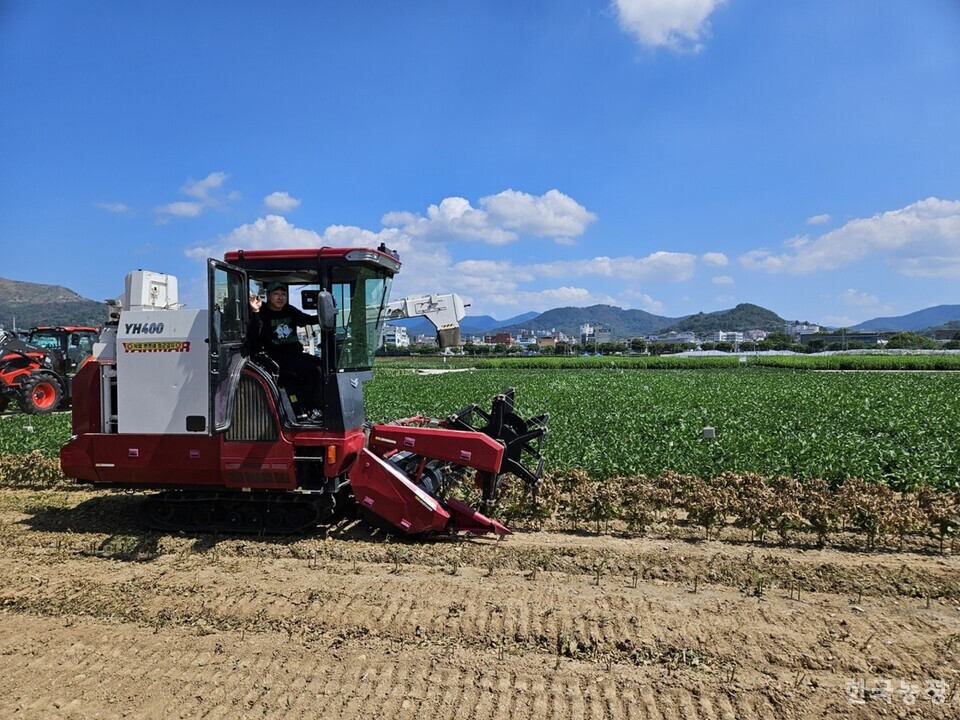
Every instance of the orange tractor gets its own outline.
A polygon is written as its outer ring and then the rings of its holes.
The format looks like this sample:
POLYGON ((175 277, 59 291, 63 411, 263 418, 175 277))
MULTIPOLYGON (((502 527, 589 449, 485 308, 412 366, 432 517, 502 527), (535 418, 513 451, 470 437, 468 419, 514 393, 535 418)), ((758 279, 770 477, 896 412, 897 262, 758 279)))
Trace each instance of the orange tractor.
POLYGON ((97 328, 81 326, 62 326, 58 327, 39 327, 32 329, 25 341, 10 333, 0 330, 0 412, 5 410, 15 400, 26 414, 46 414, 71 403, 73 377, 82 364, 91 354, 100 332, 97 328))

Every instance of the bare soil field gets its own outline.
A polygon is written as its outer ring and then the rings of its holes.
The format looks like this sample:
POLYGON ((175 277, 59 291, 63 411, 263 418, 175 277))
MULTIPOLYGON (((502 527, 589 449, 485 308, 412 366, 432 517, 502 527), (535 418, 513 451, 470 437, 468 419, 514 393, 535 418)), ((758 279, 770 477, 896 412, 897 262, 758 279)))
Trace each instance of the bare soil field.
POLYGON ((681 528, 636 538, 621 535, 523 530, 505 539, 463 539, 408 542, 388 538, 353 521, 294 539, 167 535, 142 531, 135 525, 136 494, 0 488, 0 718, 518 718, 599 719, 646 718, 960 718, 960 556, 940 553, 925 540, 903 552, 856 552, 838 548, 778 547, 731 537, 707 542, 681 528))

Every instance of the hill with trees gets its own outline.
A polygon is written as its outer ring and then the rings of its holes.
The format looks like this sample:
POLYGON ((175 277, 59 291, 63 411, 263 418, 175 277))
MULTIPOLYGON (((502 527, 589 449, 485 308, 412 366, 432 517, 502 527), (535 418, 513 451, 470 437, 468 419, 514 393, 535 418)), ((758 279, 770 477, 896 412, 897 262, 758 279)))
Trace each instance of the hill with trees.
POLYGON ((0 326, 10 330, 14 328, 25 329, 40 325, 85 325, 97 327, 103 324, 107 316, 105 304, 84 298, 73 291, 63 286, 24 282, 0 278, 0 326))
POLYGON ((509 332, 517 335, 521 330, 544 331, 555 330, 574 337, 579 335, 580 326, 584 324, 601 325, 610 330, 614 338, 625 338, 659 333, 670 324, 682 319, 658 316, 642 310, 634 309, 626 310, 613 306, 603 304, 586 307, 565 307, 549 310, 527 321, 497 328, 498 332, 509 332))
POLYGON ((772 332, 783 331, 787 321, 768 309, 744 302, 731 309, 707 313, 701 312, 687 317, 664 329, 668 332, 692 332, 701 338, 719 331, 745 331, 757 329, 772 332))

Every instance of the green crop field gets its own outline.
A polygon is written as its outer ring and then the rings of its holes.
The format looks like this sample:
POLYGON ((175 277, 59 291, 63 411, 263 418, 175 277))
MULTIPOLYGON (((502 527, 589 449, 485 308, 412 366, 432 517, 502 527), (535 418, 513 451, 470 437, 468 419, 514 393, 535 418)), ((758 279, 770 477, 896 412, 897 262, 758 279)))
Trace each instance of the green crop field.
POLYGON ((550 413, 547 453, 550 468, 580 468, 596 478, 638 474, 655 475, 667 470, 707 477, 727 471, 824 479, 835 484, 850 476, 886 483, 895 489, 907 489, 925 482, 942 489, 960 487, 960 375, 949 373, 821 373, 753 368, 746 370, 482 370, 422 376, 398 372, 378 372, 376 380, 367 386, 368 417, 377 421, 420 413, 441 418, 452 410, 475 402, 487 407, 491 396, 505 387, 515 386, 520 414, 550 413), (715 440, 702 439, 703 427, 715 428, 715 440))
MULTIPOLYGON (((952 373, 868 372, 827 373, 755 368, 652 370, 590 369, 580 370, 495 369, 424 375, 393 369, 377 369, 375 380, 366 385, 366 408, 371 421, 384 421, 417 414, 440 417, 474 402, 489 410, 490 398, 505 387, 516 386, 518 409, 524 416, 550 412, 546 451, 549 469, 582 469, 594 478, 643 474, 653 476, 668 470, 710 478, 724 471, 825 479, 834 485, 851 476, 884 483, 900 491, 925 482, 944 490, 960 487, 960 375, 952 373), (703 427, 715 428, 715 440, 702 439, 703 427)), ((52 457, 70 434, 69 415, 63 413, 48 417, 8 415, 0 419, 0 454, 24 454, 36 449, 52 457)))

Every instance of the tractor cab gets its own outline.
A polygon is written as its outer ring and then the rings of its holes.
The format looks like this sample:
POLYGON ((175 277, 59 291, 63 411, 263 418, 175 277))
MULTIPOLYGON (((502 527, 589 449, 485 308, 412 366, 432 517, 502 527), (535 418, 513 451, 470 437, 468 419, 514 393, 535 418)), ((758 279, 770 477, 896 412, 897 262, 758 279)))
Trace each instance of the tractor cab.
POLYGON ((50 356, 56 372, 62 376, 72 377, 85 359, 91 355, 94 344, 97 340, 100 332, 99 328, 74 326, 63 327, 38 327, 31 330, 27 340, 28 344, 46 351, 50 356))

